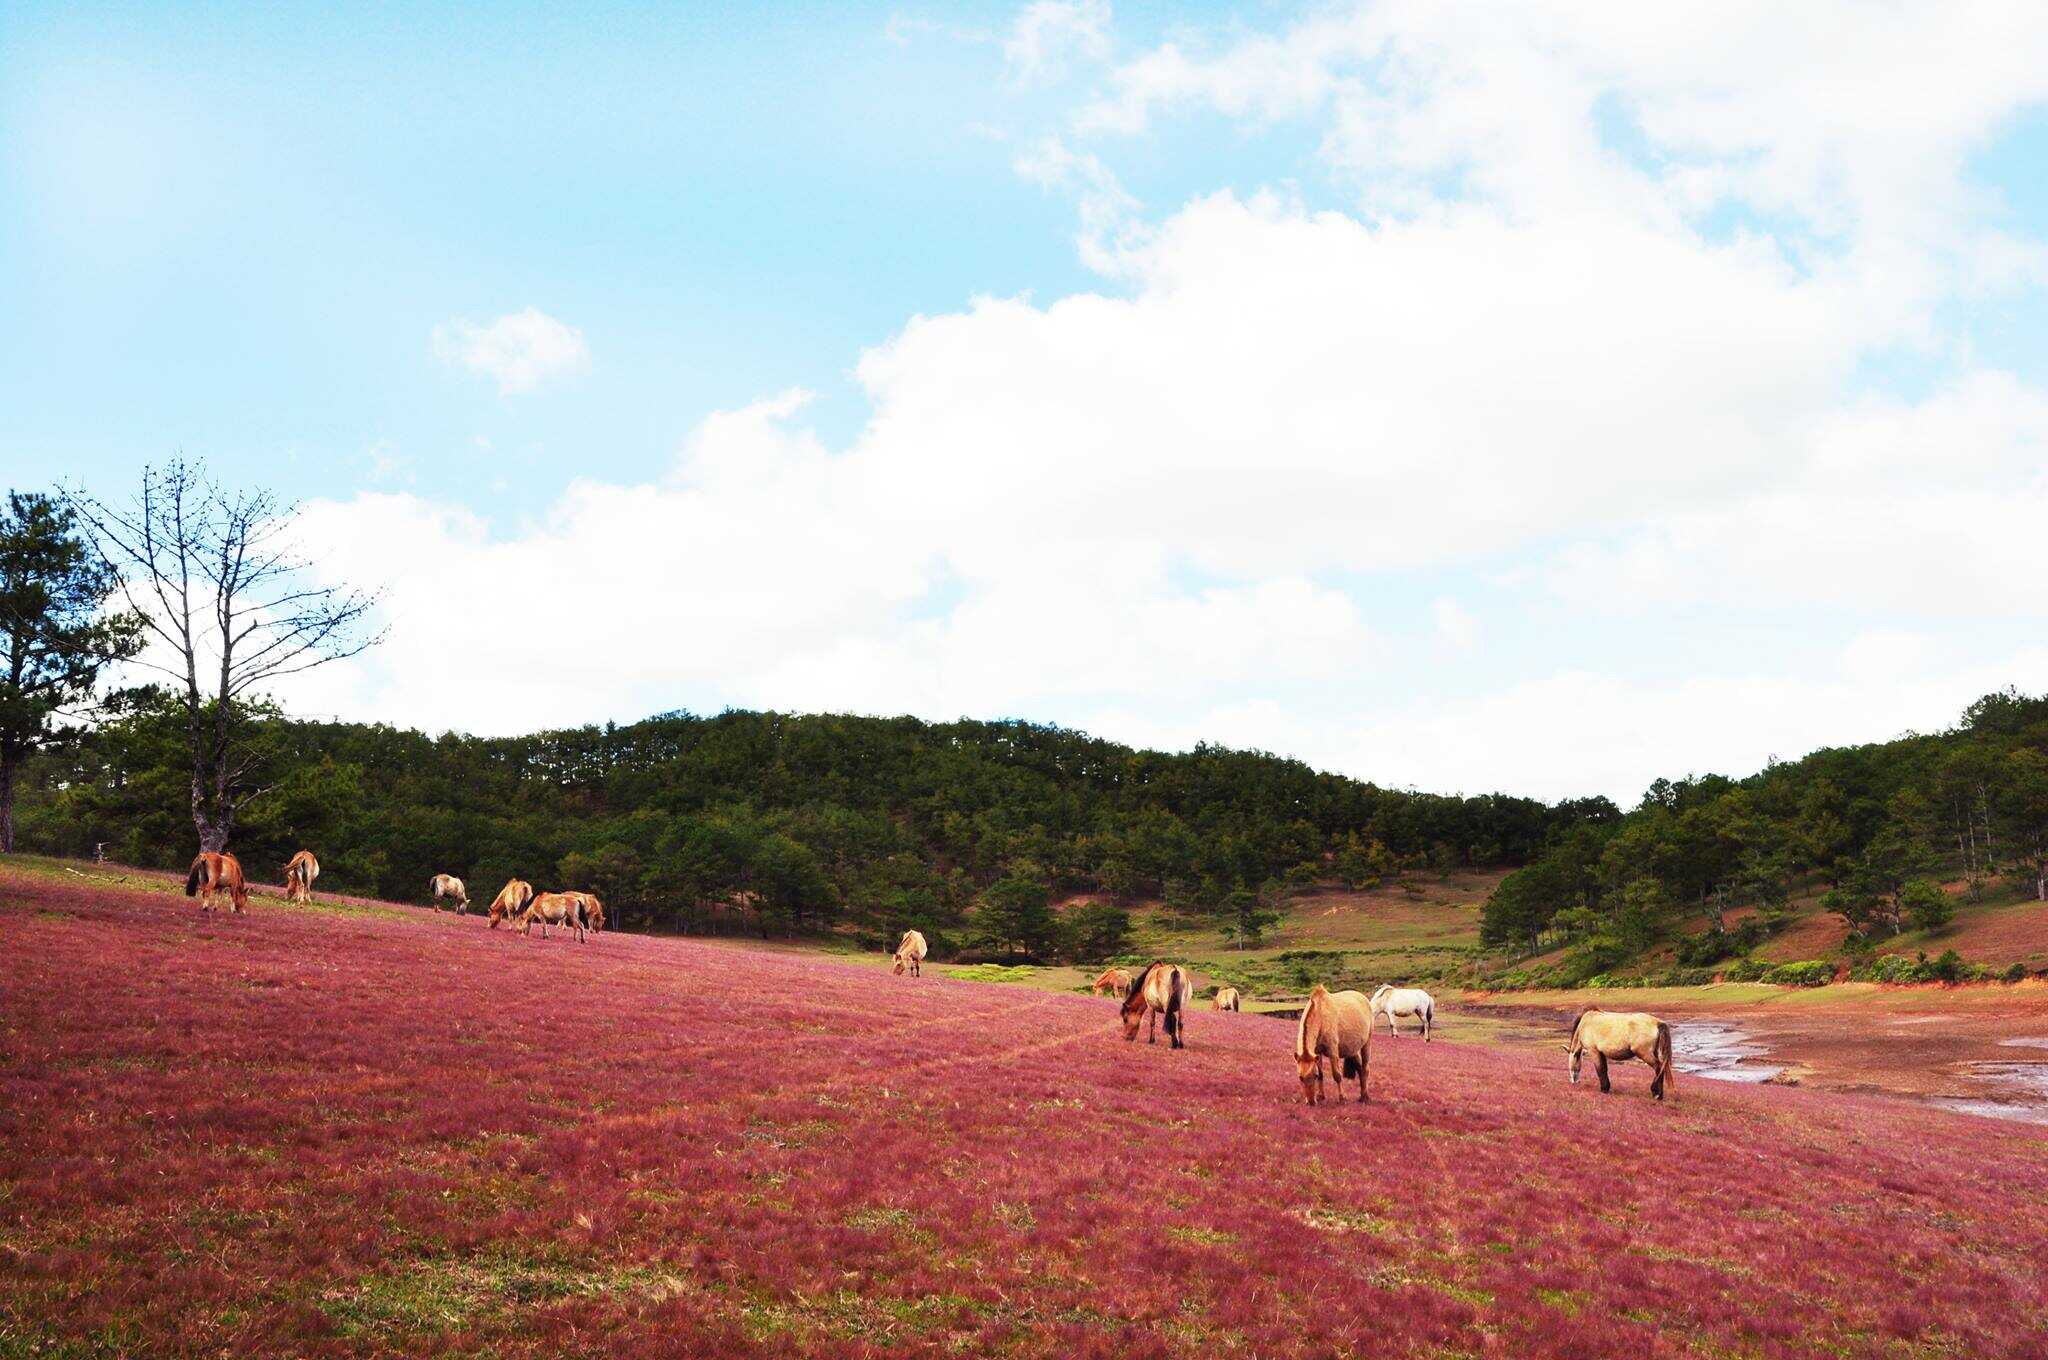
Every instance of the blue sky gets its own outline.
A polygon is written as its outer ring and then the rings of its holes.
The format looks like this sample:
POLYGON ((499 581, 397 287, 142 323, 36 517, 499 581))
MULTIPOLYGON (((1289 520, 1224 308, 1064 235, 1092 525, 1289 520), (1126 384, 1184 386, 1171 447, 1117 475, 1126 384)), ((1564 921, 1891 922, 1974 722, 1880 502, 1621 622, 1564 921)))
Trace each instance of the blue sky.
MULTIPOLYGON (((1056 296, 1095 284, 1074 251, 1072 205, 1013 173, 1011 143, 1053 122, 1057 96, 1006 84, 999 36, 1014 14, 1004 5, 947 10, 941 22, 889 7, 818 5, 729 13, 670 6, 390 7, 374 12, 68 4, 13 7, 0 35, 2 150, 0 284, 13 303, 0 391, 7 463, 53 457, 95 480, 125 481, 140 460, 177 447, 304 494, 333 493, 365 480, 381 440, 403 459, 421 492, 473 495, 479 476, 507 483, 489 509, 503 515, 559 491, 564 471, 647 476, 703 414, 799 383, 819 392, 819 424, 846 435, 863 417, 851 363, 917 313, 955 309, 977 294, 1056 296), (489 387, 424 363, 432 327, 452 316, 494 316, 529 305, 576 320, 603 358, 587 381, 506 409, 489 387)), ((1133 157, 1132 181, 1172 202, 1198 190, 1301 173, 1286 138, 1244 136, 1238 146, 1164 149, 1133 157)), ((1118 21, 1156 30, 1158 16, 1133 7, 1118 21)))
POLYGON ((2019 544, 2048 510, 2048 81, 2022 58, 2045 37, 2034 16, 1843 8, 1828 33, 1721 6, 1676 6, 1653 34, 1617 17, 1362 6, 1174 6, 1043 0, 973 7, 418 6, 349 11, 241 6, 8 5, 0 48, 0 480, 116 491, 176 449, 304 501, 321 569, 389 587, 392 641, 373 659, 280 696, 299 709, 490 732, 728 704, 1031 717, 1170 746, 1207 738, 1280 750, 1393 784, 1632 796, 1647 780, 1941 723, 1990 685, 2048 688, 2048 599, 2019 544), (576 655, 556 675, 478 682, 531 652, 536 619, 576 655))

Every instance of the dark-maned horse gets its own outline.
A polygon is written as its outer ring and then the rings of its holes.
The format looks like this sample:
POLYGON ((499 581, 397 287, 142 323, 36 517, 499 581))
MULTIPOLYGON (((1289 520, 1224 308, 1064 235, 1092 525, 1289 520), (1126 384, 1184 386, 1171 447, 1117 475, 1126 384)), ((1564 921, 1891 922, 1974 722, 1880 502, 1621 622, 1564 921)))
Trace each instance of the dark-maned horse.
POLYGON ((921 963, 928 953, 927 941, 921 933, 913 928, 905 931, 893 956, 892 972, 900 977, 907 969, 913 977, 921 976, 921 963))
POLYGON ((528 882, 514 877, 506 883, 489 907, 489 927, 496 930, 501 921, 508 921, 524 909, 534 896, 534 890, 528 882))
POLYGON ((584 907, 575 893, 543 892, 535 895, 519 918, 522 933, 529 936, 536 920, 540 922, 544 939, 548 938, 548 930, 551 925, 573 928, 577 941, 584 942, 586 933, 584 907))
POLYGON ((1372 1016, 1369 998, 1354 989, 1331 993, 1319 983, 1312 990, 1300 1017, 1294 1054, 1306 1104, 1316 1104, 1324 1099, 1324 1065, 1327 1061, 1341 1103, 1343 1081, 1354 1076, 1359 1084, 1359 1102, 1366 1103, 1372 1016))
POLYGON ((287 900, 293 902, 310 903, 312 899, 312 886, 320 872, 320 864, 312 851, 303 849, 294 855, 285 867, 285 883, 287 890, 287 900))
POLYGON ((1604 1093, 1611 1092, 1608 1062, 1640 1059, 1650 1066, 1653 1074, 1650 1091, 1654 1099, 1663 1100, 1667 1088, 1676 1091, 1670 1025, 1646 1013, 1618 1013, 1593 1008, 1580 1013, 1567 1046, 1570 1078, 1575 1085, 1579 1080, 1582 1052, 1589 1050, 1594 1054, 1599 1088, 1604 1093))
POLYGON ((1091 993, 1096 994, 1113 994, 1121 998, 1129 989, 1132 979, 1130 971, 1125 968, 1112 966, 1105 969, 1091 984, 1091 993))
POLYGON ((1171 1047, 1184 1048, 1185 1017, 1193 990, 1192 977, 1183 966, 1155 961, 1133 980, 1122 1004, 1121 1017, 1126 1041, 1134 1041, 1149 1018, 1148 1043, 1156 1043, 1159 1017, 1163 1016, 1171 1047))
POLYGON ((585 928, 592 934, 602 933, 605 922, 605 912, 602 902, 594 892, 578 891, 567 895, 576 898, 582 907, 585 928))
POLYGON ((243 868, 233 854, 202 851, 191 864, 185 890, 188 897, 199 897, 202 909, 212 911, 215 895, 228 892, 233 912, 240 913, 245 910, 249 898, 243 868))

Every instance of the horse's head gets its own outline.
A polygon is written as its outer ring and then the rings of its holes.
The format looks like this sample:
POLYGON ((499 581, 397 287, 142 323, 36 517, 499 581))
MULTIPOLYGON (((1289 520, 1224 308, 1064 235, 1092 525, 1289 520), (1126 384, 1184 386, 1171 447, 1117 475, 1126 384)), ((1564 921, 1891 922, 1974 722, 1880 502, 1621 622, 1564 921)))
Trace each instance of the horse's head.
POLYGON ((1575 1085, 1579 1082, 1582 1050, 1580 1035, 1581 1028, 1587 1015, 1593 1013, 1590 1009, 1581 1013, 1575 1022, 1571 1036, 1565 1046, 1568 1054, 1568 1069, 1571 1083, 1575 1085))
POLYGON ((1142 978, 1132 988, 1122 1004, 1120 1016, 1126 1041, 1134 1041, 1142 1027, 1147 1010, 1147 1005, 1143 993, 1142 978))
POLYGON ((900 976, 905 972, 906 964, 904 956, 899 952, 894 958, 892 971, 896 975, 900 976))
POLYGON ((1321 1058, 1315 1055, 1303 1055, 1297 1051, 1296 1056, 1298 1075, 1303 1091, 1305 1104, 1313 1105, 1324 1099, 1323 1064, 1321 1058))

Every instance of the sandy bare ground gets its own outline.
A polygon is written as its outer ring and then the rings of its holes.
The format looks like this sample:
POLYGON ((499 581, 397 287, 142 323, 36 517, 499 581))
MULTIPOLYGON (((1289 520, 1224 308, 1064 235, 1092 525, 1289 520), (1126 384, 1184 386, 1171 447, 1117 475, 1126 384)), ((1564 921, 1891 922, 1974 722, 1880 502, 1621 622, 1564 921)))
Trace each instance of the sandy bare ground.
MULTIPOLYGON (((1720 1041, 1733 1039, 1748 1077, 1837 1091, 1884 1094, 1934 1101, 1972 1112, 2048 1119, 2048 984, 2029 982, 2017 986, 1901 987, 1855 984, 1796 990, 1741 985, 1596 993, 1475 994, 1462 1000, 1446 1035, 1561 1052, 1561 1040, 1578 1011, 1589 1005, 1649 1011, 1680 1025, 1679 1059, 1685 1067, 1688 1034, 1699 1048, 1726 1047, 1720 1041)), ((1712 1062, 1715 1055, 1695 1053, 1694 1058, 1712 1062)))

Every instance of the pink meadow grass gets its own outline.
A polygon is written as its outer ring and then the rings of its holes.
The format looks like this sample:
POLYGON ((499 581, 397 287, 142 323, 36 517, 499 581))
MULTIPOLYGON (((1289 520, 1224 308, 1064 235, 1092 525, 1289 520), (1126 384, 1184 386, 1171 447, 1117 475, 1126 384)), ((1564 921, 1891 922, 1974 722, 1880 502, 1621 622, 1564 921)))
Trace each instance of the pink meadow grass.
POLYGON ((1299 1106, 1286 1025, 1249 1015, 1194 1014, 1185 1052, 1122 1042, 1108 1002, 682 940, 607 934, 586 945, 486 931, 480 917, 295 911, 261 898, 244 918, 206 917, 164 893, 64 884, 0 872, 0 1355, 757 1355, 1402 1356, 2038 1356, 2048 1353, 2048 1140, 2040 1130, 1883 1102, 1680 1079, 1675 1101, 1650 1102, 1640 1068, 1621 1068, 1610 1098, 1519 1052, 1376 1040, 1370 1105, 1299 1106))

